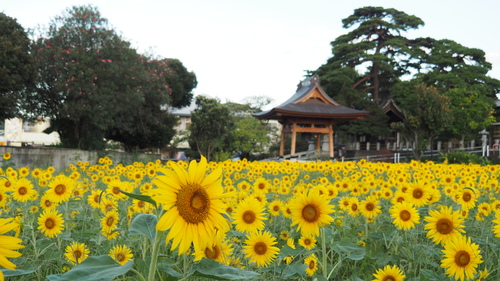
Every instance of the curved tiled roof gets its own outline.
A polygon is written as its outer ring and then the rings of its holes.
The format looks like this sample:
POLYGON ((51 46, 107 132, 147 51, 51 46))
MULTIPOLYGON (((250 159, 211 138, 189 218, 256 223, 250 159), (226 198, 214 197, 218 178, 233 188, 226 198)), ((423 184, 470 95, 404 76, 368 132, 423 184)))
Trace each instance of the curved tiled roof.
POLYGON ((357 119, 368 114, 368 111, 357 110, 352 108, 346 107, 341 105, 332 99, 324 92, 319 83, 319 77, 316 75, 306 79, 300 83, 295 94, 283 103, 269 110, 253 114, 253 116, 259 119, 282 119, 285 117, 306 117, 315 118, 338 119, 357 119))

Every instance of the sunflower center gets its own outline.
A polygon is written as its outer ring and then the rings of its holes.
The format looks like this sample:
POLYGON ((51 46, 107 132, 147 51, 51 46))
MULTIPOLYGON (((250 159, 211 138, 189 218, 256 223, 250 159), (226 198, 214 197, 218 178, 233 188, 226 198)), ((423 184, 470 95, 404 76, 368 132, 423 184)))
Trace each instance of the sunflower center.
POLYGON ((461 250, 455 254, 455 262, 458 266, 463 267, 467 266, 470 262, 470 255, 467 251, 461 250))
POLYGON ((302 210, 302 217, 308 222, 313 223, 311 222, 316 222, 319 218, 320 217, 320 213, 317 206, 316 206, 312 204, 307 204, 302 210))
POLYGON ((440 218, 436 224, 436 230, 442 234, 450 234, 453 230, 453 222, 450 220, 446 218, 442 218, 441 220, 440 218))
POLYGON ((137 205, 138 205, 139 208, 144 208, 145 207, 145 203, 143 201, 139 201, 137 205))
POLYGON ((208 248, 205 249, 205 256, 210 259, 214 260, 218 258, 220 254, 220 252, 219 247, 215 246, 211 248, 206 247, 208 248))
POLYGON ((54 189, 54 191, 57 195, 61 195, 65 193, 66 189, 66 186, 62 184, 58 184, 54 189))
POLYGON ((55 219, 49 218, 45 221, 45 225, 47 229, 52 229, 56 226, 56 222, 53 220, 55 219))
POLYGON ((77 260, 82 256, 82 252, 79 250, 75 250, 73 253, 74 258, 77 260))
POLYGON ((275 206, 277 205, 273 206, 273 211, 277 211, 276 212, 280 210, 279 206, 275 206))
POLYGON ((177 205, 180 216, 188 223, 197 224, 202 222, 208 217, 210 209, 210 199, 205 189, 197 184, 184 186, 177 195, 177 205))
POLYGON ((411 213, 407 210, 402 210, 399 215, 401 220, 405 221, 409 221, 411 218, 411 213))
POLYGON ((118 187, 113 187, 112 189, 112 193, 116 195, 120 194, 120 189, 119 191, 118 187))
POLYGON ((372 203, 370 202, 368 203, 367 203, 365 208, 366 208, 367 211, 373 211, 375 207, 376 206, 372 203))
POLYGON ((46 200, 45 199, 44 204, 46 207, 51 207, 52 206, 52 202, 50 200, 46 200))
POLYGON ((381 280, 384 281, 396 281, 396 278, 391 275, 386 275, 388 276, 383 276, 385 277, 381 280))
POLYGON ((263 183, 259 183, 258 185, 258 189, 262 190, 265 189, 266 185, 263 183))
POLYGON ((251 224, 256 220, 256 216, 254 212, 250 211, 245 211, 242 216, 243 221, 247 224, 251 224))
POLYGON ((464 192, 462 197, 463 201, 468 202, 472 199, 472 197, 471 193, 467 192, 464 192))
POLYGON ((120 253, 116 254, 116 260, 120 262, 124 261, 125 259, 125 255, 123 253, 120 253))
POLYGON ((309 263, 309 269, 313 270, 315 268, 315 264, 316 264, 314 260, 311 260, 309 263))
POLYGON ((108 226, 112 226, 114 222, 114 217, 108 217, 106 221, 106 225, 108 226))
POLYGON ((10 181, 6 181, 4 184, 5 187, 8 188, 11 186, 11 182, 10 181))
POLYGON ((357 204, 353 203, 352 205, 351 203, 351 210, 355 212, 355 210, 356 212, 358 208, 357 204))
POLYGON ((27 188, 23 186, 18 189, 18 193, 21 195, 26 195, 28 192, 27 188))
POLYGON ((267 245, 263 242, 257 242, 254 246, 254 252, 258 255, 264 255, 267 251, 267 245))
POLYGON ((413 192, 413 194, 412 192, 414 198, 417 199, 418 199, 422 198, 424 193, 422 189, 418 188, 416 188, 413 192))

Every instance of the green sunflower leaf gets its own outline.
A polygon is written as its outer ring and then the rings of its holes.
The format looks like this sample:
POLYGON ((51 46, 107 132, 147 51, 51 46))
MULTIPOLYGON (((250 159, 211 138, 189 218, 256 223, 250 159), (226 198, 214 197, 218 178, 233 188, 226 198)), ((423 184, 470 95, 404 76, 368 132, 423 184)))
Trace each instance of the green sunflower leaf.
POLYGON ((139 234, 144 235, 149 238, 153 240, 155 239, 156 235, 156 226, 158 221, 156 216, 149 214, 139 214, 133 219, 129 228, 129 233, 134 235, 135 234, 139 234))
POLYGON ((246 280, 254 278, 258 276, 258 273, 237 268, 220 264, 212 260, 203 258, 199 263, 195 264, 189 273, 189 277, 197 277, 208 278, 216 280, 246 280))
POLYGON ((128 272, 133 266, 134 262, 130 261, 123 265, 118 264, 117 262, 107 255, 100 256, 91 256, 64 274, 58 274, 50 275, 46 277, 49 281, 85 281, 89 280, 98 281, 111 281, 115 278, 128 272))
POLYGON ((129 193, 120 189, 117 189, 121 192, 129 197, 142 201, 147 202, 151 204, 156 208, 157 208, 157 204, 155 200, 153 200, 150 196, 139 194, 129 193))

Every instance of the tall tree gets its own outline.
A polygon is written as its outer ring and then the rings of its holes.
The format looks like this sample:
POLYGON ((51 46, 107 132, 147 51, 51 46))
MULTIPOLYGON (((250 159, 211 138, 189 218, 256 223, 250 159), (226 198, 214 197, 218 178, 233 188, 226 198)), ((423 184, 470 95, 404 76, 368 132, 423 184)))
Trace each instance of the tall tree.
POLYGON ((486 60, 484 51, 476 48, 470 48, 448 39, 438 40, 430 38, 420 38, 414 41, 419 42, 413 46, 415 50, 419 49, 421 55, 418 55, 419 73, 415 75, 416 79, 421 82, 438 87, 444 91, 456 88, 465 89, 469 91, 478 91, 480 95, 496 99, 496 94, 500 92, 500 80, 492 78, 487 75, 488 71, 492 69, 492 65, 486 60))
MULTIPOLYGON (((411 57, 411 51, 408 47, 410 40, 404 37, 402 33, 421 26, 425 23, 419 18, 395 9, 387 9, 380 7, 364 7, 355 10, 351 16, 342 20, 344 28, 358 27, 348 33, 340 36, 331 42, 333 55, 326 64, 320 67, 317 72, 325 83, 329 81, 328 77, 339 75, 348 75, 348 84, 341 84, 342 87, 350 87, 366 94, 368 99, 378 104, 380 97, 387 96, 392 82, 396 82, 395 78, 400 77, 408 72, 409 64, 402 63, 411 57), (346 67, 364 71, 358 75, 352 71, 342 70, 346 67), (327 75, 327 79, 322 78, 327 75)), ((342 88, 334 92, 342 92, 342 88)))
POLYGON ((0 120, 16 117, 20 116, 20 104, 21 98, 18 94, 33 82, 35 75, 33 60, 30 51, 30 40, 25 30, 15 19, 8 16, 0 12, 0 120))
POLYGON ((395 91, 400 105, 405 115, 405 119, 402 123, 395 125, 395 129, 399 130, 403 133, 403 137, 413 143, 413 154, 418 161, 422 156, 427 147, 439 133, 443 132, 448 125, 452 123, 453 117, 451 113, 450 100, 447 96, 441 93, 434 87, 429 87, 423 84, 413 87, 411 83, 401 84, 395 91))
POLYGON ((197 107, 192 113, 191 118, 191 123, 189 127, 190 136, 189 137, 189 143, 192 149, 198 152, 209 160, 213 158, 215 152, 230 150, 229 145, 231 138, 231 133, 234 127, 234 123, 230 112, 228 108, 219 102, 219 100, 202 96, 197 96, 195 100, 197 107))
POLYGON ((490 98, 480 94, 478 92, 455 88, 448 91, 444 94, 450 99, 451 109, 453 120, 449 127, 448 125, 447 131, 461 139, 462 143, 466 140, 472 140, 478 136, 479 131, 489 127, 495 121, 494 112, 494 103, 490 98))
POLYGON ((86 149, 102 149, 105 144, 105 138, 123 142, 127 148, 138 146, 158 146, 169 141, 172 135, 173 118, 160 108, 166 105, 185 105, 191 98, 190 92, 196 85, 194 74, 182 71, 182 64, 178 61, 172 60, 173 69, 169 68, 167 60, 154 60, 141 55, 115 32, 94 6, 81 6, 68 9, 64 15, 54 18, 49 27, 34 43, 35 56, 39 75, 35 89, 27 94, 31 107, 29 111, 35 116, 51 117, 51 129, 58 132, 64 146, 86 149), (177 79, 184 79, 185 73, 189 74, 185 81, 178 82, 177 79), (169 84, 176 84, 174 91, 169 84))

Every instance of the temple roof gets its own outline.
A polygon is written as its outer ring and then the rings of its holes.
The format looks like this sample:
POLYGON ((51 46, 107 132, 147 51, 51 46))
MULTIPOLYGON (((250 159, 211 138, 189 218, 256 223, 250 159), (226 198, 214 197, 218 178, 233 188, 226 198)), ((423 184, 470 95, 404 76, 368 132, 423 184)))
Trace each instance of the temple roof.
POLYGON ((369 114, 369 112, 350 108, 341 105, 328 96, 321 87, 319 81, 319 77, 316 75, 307 78, 299 83, 296 93, 283 103, 269 110, 253 114, 253 116, 259 119, 272 119, 281 120, 287 117, 305 117, 331 119, 341 119, 345 120, 354 119, 359 119, 369 114))

